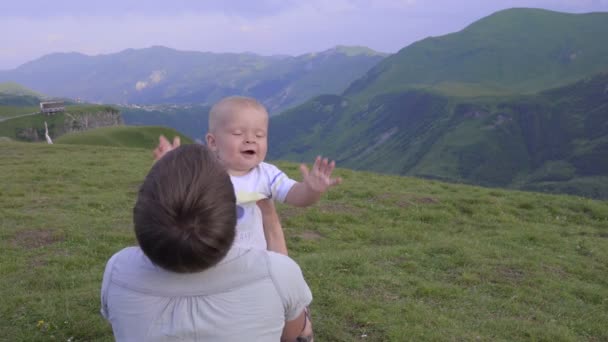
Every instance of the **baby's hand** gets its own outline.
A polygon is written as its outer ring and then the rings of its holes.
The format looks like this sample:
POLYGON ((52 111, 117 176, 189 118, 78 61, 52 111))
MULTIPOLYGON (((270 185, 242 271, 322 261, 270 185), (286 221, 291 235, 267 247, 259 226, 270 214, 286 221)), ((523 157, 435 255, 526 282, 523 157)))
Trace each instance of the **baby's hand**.
POLYGON ((181 142, 180 137, 178 136, 174 137, 173 142, 174 143, 170 143, 162 134, 159 138, 159 143, 157 147, 153 152, 154 156, 154 160, 156 161, 160 159, 168 152, 180 146, 181 142))
POLYGON ((335 161, 329 162, 327 158, 321 158, 321 156, 317 156, 312 168, 313 169, 309 171, 308 167, 304 164, 299 165, 303 178, 303 183, 306 184, 309 189, 319 193, 323 193, 333 186, 340 184, 342 180, 340 177, 334 178, 330 178, 335 167, 335 161))

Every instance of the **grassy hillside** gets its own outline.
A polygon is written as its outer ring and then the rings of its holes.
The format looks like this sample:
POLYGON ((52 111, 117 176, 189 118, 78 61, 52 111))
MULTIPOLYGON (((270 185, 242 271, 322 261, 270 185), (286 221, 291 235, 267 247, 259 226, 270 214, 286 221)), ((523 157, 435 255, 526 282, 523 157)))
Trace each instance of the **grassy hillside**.
MULTIPOLYGON (((496 340, 597 341, 607 340, 608 310, 608 203, 581 198, 489 189, 338 169, 345 182, 325 196, 319 204, 307 209, 279 207, 291 256, 299 262, 315 296, 312 307, 317 341, 397 341, 496 340)), ((0 331, 8 341, 113 341, 109 326, 99 315, 99 289, 105 263, 112 254, 135 241, 132 229, 132 209, 139 184, 152 163, 149 149, 92 146, 7 143, 0 145, 0 218, 0 331)), ((290 176, 298 178, 297 164, 279 164, 290 176)))
POLYGON ((0 83, 0 120, 7 118, 39 111, 40 95, 15 83, 9 82, 4 83, 0 83))
MULTIPOLYGON (((56 113, 52 115, 44 115, 39 112, 39 106, 35 111, 30 112, 34 107, 21 106, 15 107, 5 107, 7 119, 0 121, 0 137, 7 137, 11 139, 23 141, 37 141, 44 140, 44 132, 45 134, 44 122, 47 122, 50 137, 54 139, 68 132, 86 129, 88 124, 92 127, 102 126, 106 126, 120 121, 120 114, 117 109, 111 106, 80 104, 82 105, 66 105, 64 112, 56 113), (38 114, 14 118, 8 118, 16 115, 34 113, 38 114)), ((0 105, 0 113, 2 113, 2 108, 0 105)))
POLYGON ((544 89, 566 84, 600 72, 608 71, 607 55, 608 45, 601 41, 608 33, 608 13, 569 14, 537 9, 511 9, 498 12, 476 22, 459 32, 438 37, 431 37, 415 43, 388 57, 351 85, 345 94, 351 96, 357 94, 367 99, 379 94, 415 88, 431 89, 453 96, 504 95, 536 92, 544 89))
POLYGON ((364 105, 359 104, 360 99, 340 96, 321 96, 270 121, 270 135, 271 157, 298 161, 311 160, 318 154, 330 155, 342 166, 388 173, 406 174, 452 181, 574 194, 608 199, 608 95, 608 74, 600 74, 586 80, 531 96, 463 98, 416 90, 378 95, 364 105))
MULTIPOLYGON (((49 135, 53 138, 63 133, 63 125, 65 118, 64 113, 59 113, 48 116, 38 113, 33 115, 10 119, 0 122, 0 137, 6 137, 17 140, 26 141, 31 141, 29 133, 35 131, 39 137, 44 137, 45 128, 44 127, 44 123, 46 120, 49 130, 49 135)), ((28 114, 24 107, 20 107, 25 113, 22 114, 28 114)), ((10 116, 15 116, 11 114, 10 116)))
POLYGON ((0 82, 0 93, 9 95, 24 96, 39 98, 43 97, 43 95, 14 82, 0 82))
MULTIPOLYGON (((7 119, 13 117, 19 116, 25 114, 35 113, 40 111, 38 106, 31 105, 20 101, 24 98, 20 97, 16 105, 4 105, 0 104, 0 120, 7 119)), ((2 103, 4 99, 8 98, 0 94, 0 103, 2 103)), ((8 102, 15 103, 12 99, 8 102)))
POLYGON ((170 138, 180 135, 182 143, 192 143, 191 139, 170 128, 149 126, 139 127, 131 127, 119 126, 117 127, 105 127, 87 131, 67 134, 60 137, 53 142, 58 144, 89 145, 124 147, 130 147, 143 148, 151 150, 157 146, 159 136, 164 135, 170 138))

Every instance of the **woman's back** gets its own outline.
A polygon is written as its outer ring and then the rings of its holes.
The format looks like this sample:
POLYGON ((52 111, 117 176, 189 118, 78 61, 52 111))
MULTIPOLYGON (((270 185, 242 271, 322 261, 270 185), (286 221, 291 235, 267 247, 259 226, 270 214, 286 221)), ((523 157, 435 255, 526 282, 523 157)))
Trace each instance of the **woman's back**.
POLYGON ((169 272, 153 264, 143 253, 139 247, 129 247, 115 254, 107 264, 102 286, 102 314, 111 322, 116 341, 163 341, 186 340, 235 341, 240 340, 279 341, 285 321, 294 320, 311 301, 312 297, 309 289, 304 280, 300 269, 295 262, 286 256, 264 251, 233 248, 219 264, 202 272, 185 274, 169 272))

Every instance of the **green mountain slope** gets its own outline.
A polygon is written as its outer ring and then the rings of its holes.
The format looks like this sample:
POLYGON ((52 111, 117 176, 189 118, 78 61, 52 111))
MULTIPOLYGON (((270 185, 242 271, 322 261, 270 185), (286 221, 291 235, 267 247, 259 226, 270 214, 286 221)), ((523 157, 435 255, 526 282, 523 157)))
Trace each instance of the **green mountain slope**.
POLYGON ((180 132, 193 139, 198 139, 204 142, 204 137, 208 129, 208 114, 211 107, 204 105, 157 105, 153 106, 147 106, 143 108, 129 107, 119 107, 124 121, 126 125, 142 126, 146 126, 150 125, 170 127, 180 132))
POLYGON ((8 95, 0 94, 0 122, 4 121, 17 116, 39 112, 39 99, 27 96, 22 96, 8 95))
POLYGON ((0 121, 1 121, 7 118, 35 112, 39 110, 39 104, 41 95, 16 83, 10 82, 6 82, 4 83, 0 83, 0 121))
POLYGON ((388 57, 351 85, 345 94, 351 96, 358 94, 368 100, 378 94, 415 88, 432 89, 448 95, 463 96, 496 95, 530 93, 566 84, 603 71, 608 71, 608 45, 604 41, 608 33, 608 13, 569 14, 537 9, 513 9, 498 12, 476 22, 459 32, 439 37, 431 37, 415 43, 388 57))
POLYGON ((44 96, 40 94, 17 83, 13 82, 2 82, 0 85, 0 93, 2 94, 9 95, 26 96, 38 98, 42 98, 44 96))
POLYGON ((87 145, 109 146, 118 147, 144 148, 151 151, 157 146, 159 136, 164 135, 171 138, 180 135, 182 143, 187 144, 194 142, 191 139, 170 128, 149 126, 137 127, 130 127, 121 126, 117 127, 107 127, 99 128, 82 132, 76 132, 64 135, 53 141, 58 144, 87 145))
POLYGON ((339 47, 315 54, 309 54, 297 57, 281 56, 266 57, 248 53, 240 54, 179 51, 163 47, 153 47, 145 49, 131 49, 115 54, 90 56, 74 53, 61 53, 48 55, 10 71, 0 72, 0 80, 11 80, 53 96, 64 96, 83 99, 93 102, 123 104, 127 103, 148 104, 211 104, 228 95, 241 94, 254 96, 267 105, 273 113, 302 102, 315 95, 326 93, 340 93, 354 80, 362 75, 385 56, 364 48, 339 47))
POLYGON ((25 107, 39 107, 40 99, 37 97, 26 95, 16 95, 12 94, 0 93, 0 106, 25 107))
POLYGON ((332 156, 343 166, 382 172, 412 175, 486 185, 569 193, 608 199, 608 73, 608 45, 597 40, 608 35, 608 13, 568 14, 535 9, 512 9, 495 13, 472 24, 460 32, 419 41, 388 57, 351 85, 342 96, 320 96, 270 121, 271 157, 295 160, 312 160, 317 153, 332 156))
POLYGON ((295 160, 310 160, 320 153, 336 159, 341 166, 488 185, 570 193, 608 199, 608 74, 601 75, 564 87, 544 92, 537 95, 506 98, 451 98, 418 90, 375 96, 365 107, 348 97, 334 96, 322 96, 271 120, 270 135, 271 157, 295 160))

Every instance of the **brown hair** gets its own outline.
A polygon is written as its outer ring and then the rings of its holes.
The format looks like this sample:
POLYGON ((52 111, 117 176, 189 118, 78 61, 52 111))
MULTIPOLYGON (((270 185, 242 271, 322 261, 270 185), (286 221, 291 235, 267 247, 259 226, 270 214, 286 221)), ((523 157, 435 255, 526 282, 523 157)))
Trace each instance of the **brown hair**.
POLYGON ((236 110, 244 108, 250 107, 263 112, 267 113, 266 108, 260 102, 255 99, 250 97, 240 96, 230 96, 222 99, 211 107, 209 114, 209 126, 208 130, 212 132, 222 119, 226 115, 231 113, 236 110))
POLYGON ((183 273, 201 271, 214 265, 225 256, 234 240, 236 221, 236 201, 231 181, 226 171, 219 163, 216 158, 205 146, 193 144, 182 146, 168 153, 153 166, 141 186, 133 212, 136 237, 143 252, 154 263, 166 270, 183 273))

